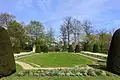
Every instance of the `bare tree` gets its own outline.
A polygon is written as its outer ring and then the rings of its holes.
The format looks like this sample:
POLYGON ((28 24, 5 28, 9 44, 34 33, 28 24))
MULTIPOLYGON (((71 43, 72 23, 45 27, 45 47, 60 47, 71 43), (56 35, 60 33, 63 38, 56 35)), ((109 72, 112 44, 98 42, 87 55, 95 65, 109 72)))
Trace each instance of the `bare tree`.
POLYGON ((82 26, 80 21, 76 19, 73 19, 73 28, 74 40, 75 43, 78 43, 80 39, 81 29, 82 31, 82 26))
POLYGON ((54 30, 51 26, 48 31, 47 29, 46 39, 46 43, 47 42, 50 47, 51 45, 55 40, 54 34, 54 30))
POLYGON ((67 43, 66 41, 67 39, 67 34, 66 27, 62 25, 61 26, 60 30, 61 36, 61 38, 63 42, 63 46, 64 52, 67 48, 67 44, 66 46, 67 43))
POLYGON ((64 46, 67 42, 69 47, 70 44, 72 39, 73 36, 75 38, 73 39, 75 44, 79 42, 80 38, 81 31, 83 26, 82 25, 80 21, 74 18, 68 17, 64 20, 63 24, 62 24, 60 29, 61 33, 63 39, 62 39, 64 43, 64 46))
POLYGON ((65 24, 67 32, 68 42, 68 47, 70 44, 70 35, 72 32, 72 30, 73 26, 71 21, 72 19, 73 18, 70 17, 66 18, 65 23, 65 24))
POLYGON ((90 21, 86 20, 87 21, 84 21, 83 25, 82 25, 85 33, 86 35, 86 43, 88 43, 89 42, 90 36, 93 32, 92 27, 92 25, 90 21))
POLYGON ((66 31, 67 35, 68 47, 70 44, 70 35, 71 35, 73 31, 72 18, 71 17, 67 17, 63 23, 62 27, 63 26, 64 26, 66 31))

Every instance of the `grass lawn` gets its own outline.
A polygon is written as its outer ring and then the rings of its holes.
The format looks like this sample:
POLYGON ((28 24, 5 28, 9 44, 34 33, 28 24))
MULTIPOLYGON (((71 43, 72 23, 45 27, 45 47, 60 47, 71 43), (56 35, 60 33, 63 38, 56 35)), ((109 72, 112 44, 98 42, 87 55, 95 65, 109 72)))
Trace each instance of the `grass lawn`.
POLYGON ((16 64, 16 72, 20 72, 22 69, 22 67, 20 65, 16 64))
MULTIPOLYGON (((43 67, 53 67, 68 66, 72 66, 81 64, 82 65, 91 64, 92 62, 93 61, 89 59, 81 56, 79 55, 74 54, 62 53, 58 54, 60 53, 57 54, 55 53, 52 53, 48 54, 39 54, 31 56, 21 59, 19 60, 26 62, 30 62, 35 63, 41 65, 43 65, 43 67)), ((95 77, 87 76, 83 77, 81 76, 77 77, 79 76, 59 76, 45 77, 41 77, 37 78, 39 77, 27 76, 19 77, 15 77, 14 73, 13 75, 0 79, 1 80, 120 80, 120 77, 118 76, 95 76, 97 77, 93 76, 95 77)), ((22 69, 17 63, 16 66, 17 72, 20 72, 22 69)))
POLYGON ((55 77, 41 77, 39 78, 35 77, 26 76, 22 77, 9 77, 2 79, 5 80, 120 80, 120 77, 116 76, 105 77, 105 76, 89 77, 90 76, 86 77, 81 77, 73 76, 75 77, 69 76, 70 77, 66 76, 68 77, 63 76, 55 77))
POLYGON ((71 67, 77 65, 82 65, 91 64, 92 62, 93 61, 89 59, 84 57, 77 54, 63 53, 51 53, 47 54, 38 54, 31 56, 26 57, 19 60, 27 63, 32 62, 30 63, 34 63, 40 65, 42 67, 71 67))

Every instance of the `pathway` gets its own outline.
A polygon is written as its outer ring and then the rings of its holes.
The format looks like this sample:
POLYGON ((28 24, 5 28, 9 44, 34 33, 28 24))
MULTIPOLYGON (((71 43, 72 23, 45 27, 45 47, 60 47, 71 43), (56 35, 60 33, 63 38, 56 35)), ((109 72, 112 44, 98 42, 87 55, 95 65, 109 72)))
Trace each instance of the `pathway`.
POLYGON ((101 59, 89 56, 84 54, 76 53, 76 54, 86 57, 96 60, 101 61, 107 61, 102 59, 101 59))
POLYGON ((16 61, 18 59, 24 58, 30 56, 37 55, 39 53, 30 53, 32 54, 28 54, 15 57, 16 61))
POLYGON ((108 56, 106 54, 98 53, 89 52, 85 51, 81 51, 81 53, 90 54, 99 56, 106 57, 108 56))
POLYGON ((17 57, 25 55, 32 54, 34 52, 22 52, 18 54, 14 54, 15 57, 17 57))
POLYGON ((20 65, 23 69, 27 70, 28 69, 34 69, 34 67, 29 64, 28 64, 24 62, 19 61, 15 61, 16 63, 20 65))
MULTIPOLYGON (((34 69, 35 67, 40 67, 39 65, 33 63, 29 63, 29 64, 28 63, 22 62, 21 61, 15 61, 16 62, 16 64, 19 64, 22 68, 26 70, 26 69, 34 69), (32 65, 34 65, 32 66, 32 65), (33 66, 35 66, 33 67, 33 66)), ((33 52, 21 52, 20 54, 14 54, 15 59, 17 60, 17 59, 24 58, 24 57, 28 57, 28 56, 36 55, 37 53, 35 53, 33 54, 33 52)))

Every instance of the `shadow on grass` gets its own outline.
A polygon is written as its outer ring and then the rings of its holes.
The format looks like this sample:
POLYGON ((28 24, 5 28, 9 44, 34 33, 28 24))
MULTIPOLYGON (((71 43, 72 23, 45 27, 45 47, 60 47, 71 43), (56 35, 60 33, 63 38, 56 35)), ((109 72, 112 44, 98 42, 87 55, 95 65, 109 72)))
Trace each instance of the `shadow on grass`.
POLYGON ((106 61, 97 61, 97 63, 96 64, 88 65, 89 66, 95 69, 99 69, 107 72, 107 73, 111 73, 116 76, 120 76, 120 75, 115 73, 108 70, 106 66, 106 61))
POLYGON ((97 61, 97 62, 98 63, 94 64, 90 65, 92 64, 88 65, 89 66, 95 69, 99 69, 107 71, 106 65, 106 61, 97 61))
POLYGON ((107 70, 106 66, 104 65, 99 65, 95 64, 97 65, 87 65, 93 68, 98 69, 107 70))

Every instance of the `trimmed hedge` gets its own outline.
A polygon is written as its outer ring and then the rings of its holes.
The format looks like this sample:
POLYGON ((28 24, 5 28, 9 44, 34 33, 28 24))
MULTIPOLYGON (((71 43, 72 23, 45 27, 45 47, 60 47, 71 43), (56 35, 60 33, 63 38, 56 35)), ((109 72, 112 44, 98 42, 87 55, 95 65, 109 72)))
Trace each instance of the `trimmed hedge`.
POLYGON ((107 69, 111 72, 116 73, 114 74, 119 74, 120 76, 120 29, 118 29, 114 34, 112 38, 112 39, 109 50, 108 54, 107 63, 107 69))
POLYGON ((93 52, 99 52, 99 46, 96 44, 94 44, 93 47, 93 52))
POLYGON ((68 52, 74 52, 73 47, 72 45, 69 45, 68 52))
POLYGON ((40 53, 41 51, 40 45, 36 44, 36 48, 35 51, 36 53, 40 53))
POLYGON ((60 50, 59 46, 56 46, 55 49, 56 52, 60 52, 60 50))
POLYGON ((76 53, 81 51, 80 45, 76 45, 75 50, 76 53))
POLYGON ((27 44, 23 44, 22 47, 22 51, 27 52, 28 52, 32 51, 33 47, 33 45, 27 44))
POLYGON ((46 45, 42 46, 40 46, 41 50, 41 52, 48 53, 48 46, 46 45))
POLYGON ((93 51, 93 45, 89 43, 84 43, 83 46, 83 51, 93 51))
POLYGON ((13 53, 12 46, 10 39, 10 38, 7 31, 3 28, 0 26, 0 78, 3 77, 10 75, 16 71, 16 68, 15 61, 13 53))

